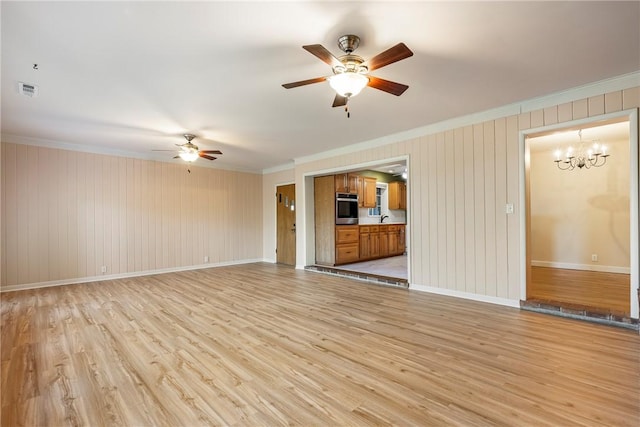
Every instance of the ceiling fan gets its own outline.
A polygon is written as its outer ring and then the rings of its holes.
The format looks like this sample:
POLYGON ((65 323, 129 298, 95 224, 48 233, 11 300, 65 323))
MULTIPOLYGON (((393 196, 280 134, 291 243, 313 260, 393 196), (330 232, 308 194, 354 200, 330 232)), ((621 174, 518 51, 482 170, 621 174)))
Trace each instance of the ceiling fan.
POLYGON ((323 82, 328 79, 330 86, 337 92, 332 107, 345 106, 350 98, 357 95, 366 85, 397 96, 405 92, 409 86, 369 75, 370 72, 412 56, 413 52, 402 42, 366 61, 361 57, 353 53, 360 43, 360 37, 353 35, 343 35, 338 40, 338 46, 345 54, 337 58, 320 44, 301 46, 306 50, 332 67, 333 75, 283 84, 284 88, 288 89, 315 83, 323 82))
POLYGON ((217 159, 209 154, 215 154, 220 155, 223 153, 219 150, 199 150, 198 146, 192 143, 192 141, 196 136, 192 134, 186 134, 182 136, 188 141, 183 144, 174 144, 180 149, 176 150, 152 150, 155 151, 176 151, 179 153, 173 158, 175 159, 179 158, 183 160, 188 162, 192 162, 196 160, 200 157, 209 160, 213 160, 217 159))

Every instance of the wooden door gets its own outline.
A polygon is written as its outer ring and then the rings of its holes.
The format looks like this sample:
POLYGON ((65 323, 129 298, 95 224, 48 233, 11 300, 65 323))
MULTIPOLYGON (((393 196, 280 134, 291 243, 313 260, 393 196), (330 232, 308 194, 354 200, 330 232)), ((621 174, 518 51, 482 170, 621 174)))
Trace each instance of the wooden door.
POLYGON ((296 229, 295 218, 296 214, 295 189, 295 183, 277 187, 276 195, 277 213, 277 241, 276 258, 278 263, 295 266, 296 260, 296 229))

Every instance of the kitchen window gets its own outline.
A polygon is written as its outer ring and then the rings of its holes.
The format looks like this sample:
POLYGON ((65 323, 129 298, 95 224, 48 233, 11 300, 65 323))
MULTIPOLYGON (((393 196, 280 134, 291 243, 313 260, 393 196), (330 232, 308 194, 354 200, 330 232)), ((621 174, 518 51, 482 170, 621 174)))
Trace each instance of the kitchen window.
POLYGON ((383 189, 382 187, 376 187, 376 207, 374 208, 369 208, 368 211, 368 216, 381 216, 382 193, 383 189))

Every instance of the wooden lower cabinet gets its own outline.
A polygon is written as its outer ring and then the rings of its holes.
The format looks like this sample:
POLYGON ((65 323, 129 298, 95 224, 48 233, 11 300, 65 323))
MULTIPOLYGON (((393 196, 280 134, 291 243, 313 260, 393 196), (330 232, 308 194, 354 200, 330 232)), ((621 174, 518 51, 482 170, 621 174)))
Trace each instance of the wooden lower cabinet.
POLYGON ((388 225, 388 244, 389 256, 400 255, 404 254, 405 248, 405 225, 400 224, 396 225, 388 225))
POLYGON ((358 243, 351 243, 349 244, 342 244, 336 246, 336 265, 357 262, 360 260, 359 251, 359 247, 358 243))
POLYGON ((360 260, 375 258, 379 257, 379 226, 375 225, 367 225, 365 226, 360 226, 360 260))
POLYGON ((405 225, 401 224, 393 224, 383 225, 336 225, 335 230, 335 265, 338 265, 392 256, 400 255, 404 253, 405 247, 405 225))
POLYGON ((360 225, 360 261, 385 257, 399 255, 404 253, 405 242, 404 235, 405 225, 397 224, 392 225, 360 225))
POLYGON ((389 255, 396 255, 398 251, 398 240, 399 236, 398 231, 398 226, 396 225, 391 225, 389 226, 388 227, 388 237, 389 255))
POLYGON ((389 255, 389 246, 388 231, 387 226, 380 226, 379 237, 379 256, 382 257, 388 257, 389 255))
POLYGON ((336 265, 360 261, 359 238, 359 225, 338 225, 335 227, 336 231, 335 263, 336 265))

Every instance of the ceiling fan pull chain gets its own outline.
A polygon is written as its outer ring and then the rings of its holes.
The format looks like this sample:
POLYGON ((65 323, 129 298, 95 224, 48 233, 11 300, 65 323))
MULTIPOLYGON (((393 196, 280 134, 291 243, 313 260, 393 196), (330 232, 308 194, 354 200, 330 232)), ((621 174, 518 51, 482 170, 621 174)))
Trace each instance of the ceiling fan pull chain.
POLYGON ((350 119, 350 113, 348 109, 348 105, 345 105, 345 111, 348 119, 349 117, 350 119))

